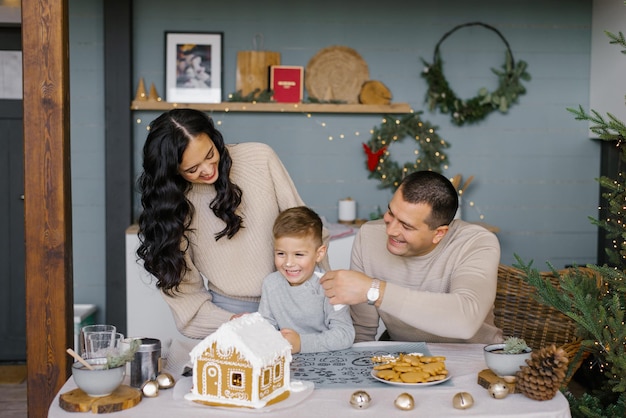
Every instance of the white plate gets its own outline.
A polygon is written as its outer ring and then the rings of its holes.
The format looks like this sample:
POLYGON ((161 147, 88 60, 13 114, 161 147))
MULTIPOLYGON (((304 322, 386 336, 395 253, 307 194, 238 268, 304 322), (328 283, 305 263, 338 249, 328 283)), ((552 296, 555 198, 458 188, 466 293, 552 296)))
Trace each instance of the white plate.
POLYGON ((190 393, 193 384, 192 377, 186 377, 178 380, 174 389, 173 399, 183 399, 189 403, 202 408, 210 408, 227 410, 239 412, 258 413, 265 413, 288 408, 297 405, 311 395, 314 390, 314 383, 307 381, 292 381, 292 387, 288 398, 282 401, 260 408, 252 408, 232 406, 215 406, 203 404, 185 399, 185 395, 190 393))
POLYGON ((420 383, 410 383, 396 382, 390 381, 377 377, 375 373, 377 371, 373 369, 371 371, 371 376, 375 379, 383 383, 396 386, 409 387, 421 387, 437 385, 448 381, 451 377, 449 373, 445 379, 430 382, 420 383))

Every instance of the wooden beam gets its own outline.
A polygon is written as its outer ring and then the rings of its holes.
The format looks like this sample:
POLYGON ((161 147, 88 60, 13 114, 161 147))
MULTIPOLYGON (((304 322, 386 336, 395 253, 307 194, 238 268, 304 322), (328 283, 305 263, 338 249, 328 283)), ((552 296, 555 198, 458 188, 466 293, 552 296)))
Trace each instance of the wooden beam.
POLYGON ((25 268, 26 292, 26 308, 28 417, 46 417, 50 403, 70 375, 71 360, 64 350, 73 345, 73 308, 71 202, 69 122, 69 38, 67 0, 22 0, 23 82, 25 177, 24 190, 26 263, 25 268))

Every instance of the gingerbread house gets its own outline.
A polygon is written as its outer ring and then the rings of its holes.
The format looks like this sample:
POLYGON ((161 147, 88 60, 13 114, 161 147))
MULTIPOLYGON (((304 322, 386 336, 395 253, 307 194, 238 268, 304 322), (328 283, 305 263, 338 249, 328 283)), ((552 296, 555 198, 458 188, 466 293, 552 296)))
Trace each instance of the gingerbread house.
POLYGON ((186 399, 211 405, 223 405, 260 408, 271 402, 289 395, 290 379, 291 345, 275 328, 258 313, 251 313, 225 323, 193 348, 190 355, 193 366, 193 386, 191 392, 186 395, 186 399))

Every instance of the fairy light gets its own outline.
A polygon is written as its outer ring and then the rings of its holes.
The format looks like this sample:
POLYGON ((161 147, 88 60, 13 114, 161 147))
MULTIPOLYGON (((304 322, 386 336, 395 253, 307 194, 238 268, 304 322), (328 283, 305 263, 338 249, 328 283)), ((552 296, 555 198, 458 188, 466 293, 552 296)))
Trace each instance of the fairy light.
MULTIPOLYGON (((215 113, 209 112, 216 125, 223 128, 226 124, 226 116, 233 110, 229 107, 225 107, 222 111, 215 113)), ((350 134, 343 132, 335 132, 326 136, 327 142, 334 142, 338 139, 343 140, 353 137, 358 138, 361 136, 361 132, 357 130, 350 134)), ((419 158, 421 154, 420 149, 416 149, 412 152, 415 157, 415 162, 409 166, 403 166, 401 170, 403 178, 411 167, 415 170, 426 161, 428 161, 425 154, 424 159, 419 158)), ((326 120, 321 119, 310 112, 301 112, 302 116, 313 121, 322 128, 328 129, 330 126, 326 120)), ((376 170, 383 179, 387 179, 388 175, 384 173, 381 166, 390 155, 388 148, 379 160, 379 164, 376 170)), ((422 137, 419 133, 411 136, 417 142, 424 146, 433 142, 433 138, 429 136, 422 137)), ((383 146, 389 146, 388 142, 394 143, 398 142, 402 139, 397 134, 393 134, 388 141, 384 138, 378 137, 379 143, 383 146)), ((399 118, 393 118, 381 117, 381 124, 393 123, 395 126, 399 126, 403 121, 399 118)), ((436 150, 429 158, 444 162, 448 159, 445 154, 436 150)), ((435 135, 435 129, 430 128, 421 132, 430 135, 435 135)), ((446 142, 442 139, 438 139, 437 144, 446 147, 446 142)), ((373 136, 376 128, 370 128, 366 132, 373 136)), ((422 121, 417 121, 415 125, 421 128, 425 126, 422 121)), ((136 118, 136 124, 140 125, 144 123, 141 118, 136 118)), ((445 164, 441 166, 445 171, 449 169, 449 165, 445 164)), ((172 108, 177 108, 179 103, 172 103, 172 108)), ((258 103, 254 101, 249 103, 252 107, 258 103)), ((469 202, 470 206, 477 208, 473 202, 469 202)), ((479 213, 480 220, 484 219, 484 215, 479 213)), ((149 123, 145 129, 149 132, 149 123)), ((410 114, 416 113, 412 108, 410 114)), ((232 99, 232 93, 227 96, 232 99)), ((623 208, 626 212, 626 203, 623 208)), ((298 105, 293 107, 298 110, 298 105)), ((239 109, 245 109, 245 104, 244 107, 239 109)))

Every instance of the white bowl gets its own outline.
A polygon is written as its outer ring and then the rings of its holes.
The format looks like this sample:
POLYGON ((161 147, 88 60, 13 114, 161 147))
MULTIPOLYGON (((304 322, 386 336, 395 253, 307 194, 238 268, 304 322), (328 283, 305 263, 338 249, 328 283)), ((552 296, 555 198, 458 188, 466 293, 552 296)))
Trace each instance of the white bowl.
POLYGON ((94 370, 90 370, 79 362, 73 363, 72 368, 73 379, 78 387, 88 395, 94 397, 101 397, 110 395, 114 391, 121 385, 125 376, 125 365, 120 366, 115 368, 105 369, 107 358, 85 359, 89 364, 93 366, 94 370))
POLYGON ((485 361, 489 369, 497 375, 501 377, 508 376, 514 376, 520 369, 520 367, 527 365, 526 360, 530 358, 533 350, 529 348, 524 352, 517 354, 512 354, 504 353, 500 350, 504 349, 505 343, 500 344, 491 344, 484 347, 484 355, 485 361))

